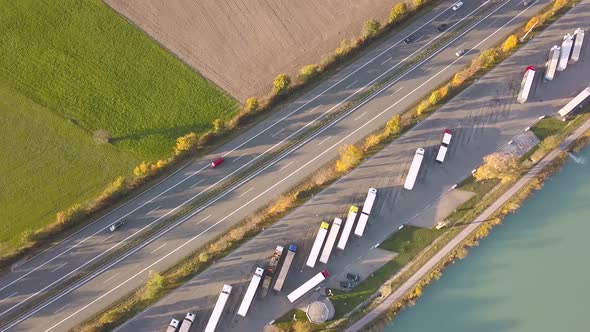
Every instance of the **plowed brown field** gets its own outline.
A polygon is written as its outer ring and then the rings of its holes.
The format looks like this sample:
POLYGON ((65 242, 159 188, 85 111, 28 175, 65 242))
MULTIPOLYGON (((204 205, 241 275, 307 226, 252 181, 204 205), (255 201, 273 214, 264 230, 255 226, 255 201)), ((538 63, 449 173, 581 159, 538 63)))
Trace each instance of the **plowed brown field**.
POLYGON ((281 72, 294 76, 305 64, 318 63, 322 55, 332 53, 342 39, 360 35, 364 21, 372 18, 382 20, 398 0, 165 0, 103 0, 138 26, 148 34, 191 66, 239 100, 244 101, 247 97, 264 95, 270 90, 273 78, 281 72))

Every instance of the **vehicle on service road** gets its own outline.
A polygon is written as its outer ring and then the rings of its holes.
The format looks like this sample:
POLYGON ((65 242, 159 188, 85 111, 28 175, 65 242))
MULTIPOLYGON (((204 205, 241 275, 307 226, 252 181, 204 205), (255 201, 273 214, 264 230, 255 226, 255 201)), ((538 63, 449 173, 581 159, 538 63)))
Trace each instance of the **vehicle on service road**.
POLYGON ((573 35, 572 35, 568 33, 564 37, 561 47, 560 57, 558 62, 557 71, 561 71, 565 70, 569 61, 569 59, 573 44, 573 35))
POLYGON ((441 144, 435 160, 440 163, 444 162, 445 157, 452 137, 452 133, 450 129, 445 129, 441 142, 441 144))
POLYGON ((556 45, 554 45, 551 49, 550 51, 549 58, 546 64, 544 79, 545 82, 552 81, 554 77, 559 59, 561 47, 556 45))
POLYGON ((280 292, 283 286, 287 276, 297 250, 297 246, 295 244, 291 244, 288 249, 288 251, 277 278, 273 287, 274 291, 280 292))
POLYGON ((573 46, 571 57, 569 63, 574 63, 578 61, 580 56, 583 43, 584 35, 584 30, 580 28, 579 28, 574 31, 575 40, 573 46))
POLYGON ((220 319, 228 299, 232 289, 231 285, 224 284, 221 292, 214 307, 213 311, 209 319, 204 331, 207 332, 214 332, 220 319))
POLYGON ((459 50, 454 54, 458 57, 459 57, 465 54, 466 52, 466 50, 465 49, 461 49, 459 50))
POLYGON ((452 8, 455 12, 456 11, 462 7, 463 6, 463 2, 461 1, 457 2, 452 6, 452 8))
POLYGON ((109 227, 109 229, 112 233, 113 232, 117 229, 125 225, 125 221, 124 220, 120 220, 115 222, 109 227))
POLYGON ((344 281, 341 281, 340 283, 340 287, 346 289, 350 289, 354 288, 356 284, 352 281, 348 280, 344 281))
POLYGON ((534 66, 528 66, 526 69, 521 82, 521 86, 517 97, 517 101, 520 103, 523 103, 527 101, 532 88, 532 85, 534 81, 534 77, 536 72, 536 70, 534 66))
POLYGON ((330 229, 324 248, 321 255, 319 259, 320 262, 326 264, 328 261, 333 248, 340 229, 343 220, 339 218, 335 218, 330 229))
POLYGON ((187 313, 183 321, 182 320, 182 324, 179 329, 178 332, 188 332, 194 321, 196 317, 196 314, 194 313, 188 312, 190 313, 187 313))
POLYGON ((437 28, 438 31, 440 32, 444 32, 447 28, 448 25, 445 23, 440 25, 437 28))
POLYGON ((317 274, 299 287, 289 294, 287 297, 290 302, 293 303, 322 282, 329 277, 329 273, 327 269, 326 269, 321 272, 317 274))
POLYGON ((588 87, 583 90, 558 111, 559 115, 565 118, 566 117, 572 112, 577 109, 587 100, 590 95, 590 87, 588 87))
POLYGON ((243 299, 238 310, 237 314, 243 317, 245 317, 249 309, 254 298, 256 292, 260 284, 264 271, 261 267, 257 267, 247 289, 243 299))
POLYGON ((214 160, 211 164, 211 168, 215 168, 224 162, 224 159, 222 157, 218 157, 218 158, 214 160))
POLYGON ((269 265, 266 269, 261 292, 261 298, 264 298, 267 294, 270 288, 276 270, 280 262, 284 248, 283 246, 278 245, 275 250, 271 258, 269 265))
POLYGON ((329 224, 323 220, 319 229, 311 249, 310 253, 306 262, 306 265, 311 268, 314 267, 321 250, 324 241, 327 235, 329 224))
POLYGON ((362 236, 367 225, 369 216, 376 198, 377 190, 374 188, 370 188, 363 206, 354 234, 360 237, 362 236))
POLYGON ((347 279, 351 281, 358 282, 360 280, 360 276, 355 274, 349 273, 347 273, 347 279))
POLYGON ((168 326, 166 332, 176 332, 178 328, 180 322, 176 319, 172 318, 169 325, 168 326))
POLYGON ((344 250, 349 237, 353 227, 358 211, 358 207, 352 205, 350 209, 346 220, 344 226, 342 233, 337 245, 337 249, 344 250))
POLYGON ((412 190, 418 175, 422 162, 424 155, 424 149, 419 147, 416 151, 404 184, 404 188, 408 190, 412 190))

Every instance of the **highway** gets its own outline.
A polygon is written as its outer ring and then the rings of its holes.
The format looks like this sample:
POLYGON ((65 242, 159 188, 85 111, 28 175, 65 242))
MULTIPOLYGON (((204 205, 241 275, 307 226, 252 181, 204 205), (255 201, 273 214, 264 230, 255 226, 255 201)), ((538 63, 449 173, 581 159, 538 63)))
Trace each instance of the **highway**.
MULTIPOLYGON (((585 0, 511 57, 445 105, 439 111, 355 170, 224 259, 218 262, 185 285, 119 328, 118 332, 164 329, 171 317, 181 318, 188 311, 197 312, 196 331, 205 325, 223 283, 232 284, 233 289, 218 331, 259 331, 269 322, 279 317, 293 307, 286 298, 287 294, 320 270, 326 268, 331 272, 332 277, 329 284, 342 280, 351 263, 360 259, 404 223, 434 225, 435 220, 424 220, 426 214, 415 214, 425 208, 440 208, 441 197, 481 162, 481 158, 507 144, 512 138, 545 114, 553 115, 576 94, 589 84, 590 68, 588 46, 584 47, 584 58, 561 73, 550 83, 541 82, 543 67, 551 46, 560 43, 563 35, 590 21, 590 0, 585 0), (327 265, 318 263, 314 269, 303 267, 321 219, 331 221, 335 217, 344 218, 350 204, 362 204, 367 189, 372 186, 378 189, 374 218, 371 218, 364 237, 351 239, 345 251, 335 251, 327 265), (281 294, 270 293, 264 300, 255 299, 246 318, 234 315, 255 267, 266 263, 275 246, 298 243, 298 252, 289 276, 281 294), (419 147, 427 148, 426 158, 415 187, 410 193, 402 188, 403 180, 414 151, 419 147), (538 72, 534 87, 528 102, 524 104, 516 103, 516 96, 524 70, 527 65, 537 65, 538 72), (439 165, 433 161, 444 128, 452 128, 455 134, 445 164, 439 165)), ((294 304, 299 307, 307 304, 311 295, 294 304)))
POLYGON ((402 33, 394 36, 330 79, 204 159, 192 162, 150 190, 23 265, 0 279, 0 317, 4 327, 16 330, 62 330, 72 327, 145 281, 149 270, 163 270, 223 232, 314 171, 326 160, 333 158, 342 144, 354 142, 380 126, 392 115, 405 109, 467 62, 481 50, 502 39, 506 33, 529 18, 542 5, 538 3, 525 9, 518 1, 484 2, 472 1, 455 13, 447 2, 416 22, 402 33), (300 140, 298 144, 241 177, 241 181, 228 188, 223 187, 233 177, 279 149, 347 102, 353 99, 373 84, 413 59, 463 23, 468 23, 470 13, 486 12, 466 34, 461 33, 442 45, 442 52, 426 58, 413 69, 405 72, 382 90, 356 107, 344 113, 329 125, 300 140), (71 287, 30 310, 23 310, 42 294, 122 247, 141 232, 168 219, 202 198, 201 206, 165 227, 149 240, 123 253, 71 287), (127 226, 112 234, 106 229, 113 221, 125 218, 127 226), (221 154, 227 161, 217 169, 209 169, 208 162, 221 154), (400 41, 410 34, 416 35, 416 42, 407 46, 400 41), (472 50, 459 59, 453 54, 458 47, 472 50), (435 28, 444 22, 451 27, 442 35, 435 28), (207 197, 217 187, 217 196, 207 197))

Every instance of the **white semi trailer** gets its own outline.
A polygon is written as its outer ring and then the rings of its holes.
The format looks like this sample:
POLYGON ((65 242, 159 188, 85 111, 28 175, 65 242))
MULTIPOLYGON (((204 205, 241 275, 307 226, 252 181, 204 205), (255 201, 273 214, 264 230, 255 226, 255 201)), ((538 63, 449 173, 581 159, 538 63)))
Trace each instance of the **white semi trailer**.
POLYGON ((583 43, 584 35, 584 30, 580 28, 579 28, 574 31, 575 40, 573 45, 571 57, 569 63, 574 63, 578 61, 581 53, 583 43))
POLYGON ((328 236, 321 255, 319 259, 320 262, 326 264, 328 261, 333 248, 340 229, 343 220, 339 218, 335 218, 330 229, 328 236))
POLYGON ((365 229, 368 222, 368 219, 375 201, 376 199, 377 190, 374 188, 370 188, 363 206, 354 234, 359 237, 363 235, 365 229))
POLYGON ((558 114, 563 117, 567 116, 582 104, 590 95, 590 87, 588 87, 583 90, 558 111, 558 114))
POLYGON ((337 245, 337 249, 344 250, 346 246, 349 237, 352 231, 356 218, 358 211, 358 207, 357 207, 353 205, 350 209, 346 220, 343 229, 342 233, 337 245))
POLYGON ((573 35, 567 33, 564 37, 561 48, 560 56, 557 68, 557 71, 561 71, 565 70, 569 61, 569 59, 573 44, 573 35))
POLYGON ((424 154, 424 149, 419 147, 416 151, 412 162, 407 176, 404 184, 404 188, 408 190, 412 190, 416 180, 423 160, 424 154))
POLYGON ((260 267, 257 267, 247 289, 243 299, 238 310, 237 314, 243 317, 245 317, 249 309, 254 298, 256 292, 260 284, 264 271, 264 269, 260 267))
POLYGON ((221 292, 214 307, 213 311, 205 328, 205 332, 214 332, 220 319, 228 299, 232 289, 231 285, 224 284, 221 292))
POLYGON ((283 286, 292 263, 298 247, 294 244, 290 244, 289 248, 284 261, 274 285, 273 288, 275 291, 280 292, 283 286))
POLYGON ((312 248, 307 260, 306 265, 311 268, 314 267, 321 250, 322 246, 327 234, 329 226, 328 222, 322 221, 319 230, 313 243, 312 248))
POLYGON ((545 71, 544 80, 546 82, 553 80, 556 71, 557 65, 559 60, 561 47, 556 45, 554 45, 551 49, 549 55, 548 61, 547 62, 545 71))
POLYGON ((329 277, 329 273, 327 269, 326 269, 321 272, 317 274, 299 287, 292 292, 287 296, 289 301, 293 303, 322 282, 328 277, 329 277))
POLYGON ((520 103, 524 103, 526 102, 531 91, 534 80, 534 75, 535 77, 536 70, 534 66, 528 66, 526 69, 522 80, 520 89, 517 97, 517 101, 520 103))

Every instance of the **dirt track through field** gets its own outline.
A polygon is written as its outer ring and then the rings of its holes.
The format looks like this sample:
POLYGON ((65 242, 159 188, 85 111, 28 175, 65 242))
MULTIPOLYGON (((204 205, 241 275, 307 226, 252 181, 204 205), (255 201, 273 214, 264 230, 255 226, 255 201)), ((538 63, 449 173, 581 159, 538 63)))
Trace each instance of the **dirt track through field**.
POLYGON ((383 20, 397 0, 165 0, 103 0, 199 72, 242 102, 250 96, 262 96, 270 91, 274 77, 281 73, 286 73, 293 77, 305 64, 318 63, 323 55, 332 53, 342 40, 361 35, 363 23, 369 19, 383 20))

